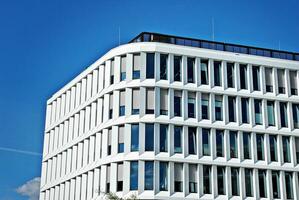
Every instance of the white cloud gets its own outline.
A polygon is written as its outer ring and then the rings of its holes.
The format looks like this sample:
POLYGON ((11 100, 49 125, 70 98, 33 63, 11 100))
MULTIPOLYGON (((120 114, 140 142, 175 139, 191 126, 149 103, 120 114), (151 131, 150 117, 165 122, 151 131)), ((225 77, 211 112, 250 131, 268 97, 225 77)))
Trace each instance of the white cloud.
POLYGON ((30 180, 16 189, 16 192, 21 195, 24 196, 28 196, 29 198, 29 200, 39 200, 40 184, 40 177, 36 177, 31 180, 30 180))

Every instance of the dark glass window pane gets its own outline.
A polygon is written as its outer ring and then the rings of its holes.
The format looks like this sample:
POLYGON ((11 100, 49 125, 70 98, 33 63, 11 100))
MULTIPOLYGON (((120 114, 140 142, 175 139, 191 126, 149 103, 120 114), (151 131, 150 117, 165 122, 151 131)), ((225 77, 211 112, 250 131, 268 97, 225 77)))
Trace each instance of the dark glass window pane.
POLYGON ((293 118, 294 128, 299 128, 299 104, 293 104, 292 106, 293 114, 293 118))
POLYGON ((154 166, 154 162, 150 161, 146 161, 145 164, 145 172, 144 185, 144 189, 147 190, 153 190, 153 178, 154 166))
POLYGON ((227 63, 227 82, 228 86, 227 84, 228 87, 233 88, 234 86, 234 63, 227 63))
POLYGON ((208 83, 208 60, 201 60, 201 84, 203 84, 207 85, 208 83))
POLYGON ((264 170, 260 170, 258 171, 259 183, 259 187, 260 197, 262 198, 266 198, 267 196, 266 181, 266 171, 264 170))
POLYGON ((196 128, 192 127, 189 127, 188 130, 188 146, 189 154, 196 154, 196 146, 197 148, 196 141, 196 128))
POLYGON ((145 127, 145 151, 153 151, 154 149, 154 124, 146 124, 145 127))
POLYGON ((118 146, 118 153, 123 153, 124 151, 124 143, 119 143, 118 146))
POLYGON ((194 78, 194 73, 195 59, 193 58, 189 58, 188 56, 187 61, 187 69, 188 83, 194 83, 195 79, 194 78))
POLYGON ((229 122, 234 122, 236 121, 235 116, 235 97, 228 97, 228 101, 229 115, 229 122))
POLYGON ((224 149, 223 151, 224 143, 224 135, 222 130, 216 130, 216 153, 217 157, 224 157, 224 149))
POLYGON ((260 100, 255 99, 254 101, 255 115, 255 124, 259 124, 258 125, 262 124, 262 101, 260 100))
POLYGON ((222 119, 222 101, 218 99, 219 100, 215 99, 215 120, 221 121, 222 119))
POLYGON ((153 53, 147 53, 146 56, 146 78, 154 78, 155 70, 155 54, 153 53))
POLYGON ((138 161, 131 161, 130 164, 130 190, 138 190, 138 161))
POLYGON ((218 190, 218 194, 221 195, 225 195, 225 167, 217 167, 217 176, 218 190))
POLYGON ((252 183, 253 178, 252 174, 252 170, 250 169, 245 169, 245 181, 246 195, 247 197, 251 197, 253 196, 252 183))
POLYGON ((159 179, 160 179, 159 184, 160 191, 167 191, 168 189, 168 180, 167 182, 168 176, 168 164, 165 162, 160 162, 160 166, 159 179))
POLYGON ((237 137, 237 132, 235 131, 230 131, 230 157, 233 158, 237 158, 238 156, 238 152, 237 137))
POLYGON ((257 153, 257 159, 260 160, 264 160, 264 139, 263 135, 259 134, 257 134, 256 137, 257 153))
POLYGON ((214 86, 221 86, 221 62, 217 61, 215 61, 214 64, 214 86))
POLYGON ((164 54, 160 54, 160 79, 163 80, 167 80, 167 65, 168 55, 164 54))
POLYGON ((174 129, 174 153, 182 153, 182 127, 175 126, 174 129))
POLYGON ((292 176, 292 172, 285 172, 285 179, 286 189, 286 193, 287 199, 292 199, 294 198, 293 191, 293 185, 292 176))
POLYGON ((280 184, 279 175, 279 171, 272 171, 272 183, 273 193, 273 197, 276 199, 280 198, 280 184))
POLYGON ((181 97, 175 96, 174 97, 174 116, 181 116, 181 97))
POLYGON ((283 159, 285 163, 287 163, 291 162, 290 153, 290 141, 289 137, 285 136, 282 137, 283 149, 283 159))
POLYGON ((208 96, 203 96, 201 100, 202 114, 202 119, 209 119, 209 111, 208 106, 209 108, 209 103, 208 96))
POLYGON ((282 102, 280 102, 280 115, 281 123, 281 127, 287 127, 287 122, 288 124, 287 119, 287 104, 282 102))
POLYGON ((168 130, 168 126, 166 125, 161 124, 160 127, 160 152, 166 152, 168 151, 168 147, 167 143, 168 145, 167 136, 168 130))
POLYGON ((193 98, 188 98, 188 117, 191 118, 195 118, 195 99, 193 98))
POLYGON ((268 121, 268 125, 271 126, 275 126, 275 121, 274 106, 274 102, 270 101, 267 101, 267 109, 268 121))
POLYGON ((241 98, 242 115, 242 123, 249 123, 248 108, 248 102, 249 102, 248 98, 241 98))
POLYGON ((119 111, 119 116, 124 116, 125 114, 125 106, 120 106, 119 111))
POLYGON ((210 134, 208 129, 202 129, 202 139, 203 147, 202 145, 203 151, 203 155, 206 156, 210 156, 210 134))
POLYGON ((231 174, 232 194, 234 196, 239 196, 239 172, 238 168, 231 168, 231 174))
POLYGON ((260 90, 260 86, 259 81, 260 80, 259 75, 259 67, 257 66, 253 66, 252 70, 253 78, 253 90, 258 91, 260 90))
POLYGON ((181 81, 181 57, 179 56, 174 56, 174 81, 181 81))
POLYGON ((211 177, 211 166, 205 166, 204 164, 203 169, 203 193, 206 194, 211 194, 211 179, 210 181, 211 177))
POLYGON ((243 143, 244 155, 244 159, 251 159, 251 153, 250 148, 251 150, 251 145, 249 144, 251 144, 250 140, 251 142, 251 137, 250 133, 246 132, 243 132, 243 143))
POLYGON ((138 151, 139 149, 139 125, 137 124, 132 124, 131 127, 131 151, 138 151))
POLYGON ((269 136, 270 148, 270 155, 271 161, 278 161, 277 154, 277 140, 276 136, 272 135, 269 136))

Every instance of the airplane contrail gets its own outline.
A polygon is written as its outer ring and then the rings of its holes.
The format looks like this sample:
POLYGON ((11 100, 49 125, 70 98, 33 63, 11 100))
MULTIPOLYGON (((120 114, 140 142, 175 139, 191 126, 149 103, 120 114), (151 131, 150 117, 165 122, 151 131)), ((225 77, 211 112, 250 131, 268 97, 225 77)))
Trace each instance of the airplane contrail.
POLYGON ((29 151, 17 149, 12 148, 0 147, 0 151, 5 151, 18 153, 23 154, 35 156, 42 156, 42 155, 41 153, 29 151))

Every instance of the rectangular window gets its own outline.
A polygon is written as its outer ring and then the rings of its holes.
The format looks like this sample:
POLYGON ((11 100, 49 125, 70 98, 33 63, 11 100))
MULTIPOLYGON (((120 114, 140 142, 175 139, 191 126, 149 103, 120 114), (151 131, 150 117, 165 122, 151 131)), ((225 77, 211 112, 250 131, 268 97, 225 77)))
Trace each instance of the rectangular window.
POLYGON ((189 192, 192 193, 197 193, 197 165, 193 164, 189 164, 189 192))
POLYGON ((160 54, 160 80, 167 80, 168 78, 167 74, 168 68, 168 55, 166 54, 160 54))
POLYGON ((274 101, 267 101, 267 108, 268 122, 268 126, 275 126, 275 119, 274 106, 274 104, 275 106, 274 101))
POLYGON ((174 153, 182 153, 182 127, 178 126, 175 126, 174 129, 174 153))
POLYGON ((218 166, 217 169, 217 178, 218 190, 218 194, 221 195, 225 195, 225 185, 226 187, 225 178, 225 167, 222 167, 218 166))
POLYGON ((237 168, 231 168, 231 174, 232 194, 234 196, 239 196, 239 187, 240 189, 239 180, 239 169, 237 168))
POLYGON ((145 124, 145 151, 154 151, 154 124, 145 124))
POLYGON ((112 119, 113 115, 113 96, 114 96, 112 92, 109 96, 109 119, 112 119))
POLYGON ((168 115, 168 90, 166 89, 160 89, 160 115, 168 115))
POLYGON ((120 126, 119 128, 118 137, 118 153, 123 153, 124 151, 124 126, 120 126))
POLYGON ((205 165, 203 165, 203 193, 206 194, 211 194, 211 166, 205 165))
POLYGON ((112 60, 111 61, 110 76, 110 84, 111 86, 114 82, 114 71, 115 63, 114 59, 112 60))
POLYGON ((145 178, 144 176, 144 189, 147 190, 153 190, 153 186, 154 180, 153 182, 154 178, 153 179, 154 175, 154 162, 152 161, 145 161, 145 165, 144 168, 145 166, 144 174, 145 178))
POLYGON ((166 162, 160 162, 160 166, 159 177, 160 181, 159 179, 159 187, 160 191, 167 191, 168 189, 168 163, 166 162))
POLYGON ((278 161, 277 148, 277 137, 275 135, 271 135, 269 136, 270 148, 270 158, 272 162, 276 162, 278 161))
POLYGON ((277 70, 278 80, 278 90, 280 94, 285 94, 285 73, 284 69, 279 69, 277 70))
POLYGON ((299 104, 294 104, 292 105, 293 115, 293 120, 294 128, 299 128, 299 104))
POLYGON ((181 102, 182 96, 182 92, 180 91, 174 91, 174 116, 181 116, 182 103, 181 102))
POLYGON ((260 70, 258 66, 253 66, 252 68, 253 84, 253 90, 258 91, 260 90, 260 70))
POLYGON ((272 74, 273 69, 271 68, 265 68, 265 74, 266 88, 266 92, 271 92, 272 94, 273 90, 273 72, 272 74))
POLYGON ((188 150, 189 154, 194 154, 195 156, 197 147, 196 136, 196 128, 194 127, 188 127, 188 150))
POLYGON ((202 115, 202 119, 209 119, 209 95, 207 94, 202 94, 201 101, 202 115))
POLYGON ((258 174, 259 186, 259 194, 261 195, 258 195, 262 198, 267 198, 267 194, 266 181, 266 170, 258 170, 258 174))
POLYGON ((291 91, 291 95, 298 95, 297 82, 297 71, 291 71, 289 72, 290 80, 290 85, 291 91))
POLYGON ((132 104, 132 114, 134 114, 132 115, 139 114, 140 102, 140 90, 138 89, 133 89, 132 104))
POLYGON ((238 135, 237 131, 231 131, 229 132, 230 134, 230 158, 238 158, 238 142, 237 144, 238 139, 238 137, 237 139, 238 135))
POLYGON ((248 110, 249 106, 249 102, 248 98, 241 98, 241 102, 242 118, 242 123, 249 123, 249 114, 248 110))
POLYGON ((243 147, 244 155, 244 159, 251 159, 251 134, 248 132, 243 132, 243 147))
POLYGON ((281 127, 285 127, 289 126, 286 124, 288 124, 287 111, 287 103, 281 102, 280 103, 280 115, 281 123, 281 127))
POLYGON ((111 172, 110 174, 111 170, 111 166, 109 165, 107 165, 106 181, 106 192, 110 192, 110 176, 111 172))
POLYGON ((297 164, 299 164, 299 137, 296 137, 295 140, 296 155, 297 164))
POLYGON ((153 53, 146 53, 146 78, 149 79, 154 79, 155 71, 155 54, 153 53))
POLYGON ((146 114, 154 114, 155 107, 154 98, 155 100, 155 95, 154 88, 147 88, 146 91, 146 114))
POLYGON ((245 183, 246 197, 252 197, 253 195, 253 184, 252 186, 253 181, 251 180, 253 180, 253 176, 252 169, 245 168, 245 183))
POLYGON ((125 114, 125 91, 123 90, 124 91, 120 91, 120 100, 119 105, 120 103, 119 110, 119 116, 124 116, 125 114))
POLYGON ((283 157, 284 163, 289 163, 291 162, 290 151, 290 138, 286 136, 282 136, 283 150, 283 157))
POLYGON ((168 136, 168 126, 163 124, 160 124, 160 152, 167 152, 168 150, 168 139, 166 138, 168 138, 167 134, 168 136))
POLYGON ((210 130, 208 129, 202 129, 202 144, 203 142, 202 147, 203 148, 202 150, 203 152, 201 153, 205 156, 210 156, 210 130))
POLYGON ((123 163, 118 163, 117 166, 117 191, 122 191, 123 189, 123 163))
POLYGON ((255 116, 255 124, 260 125, 262 124, 262 101, 258 99, 254 99, 255 116))
POLYGON ((130 190, 138 190, 138 161, 131 161, 130 164, 130 190))
POLYGON ((191 118, 195 118, 195 106, 196 98, 196 94, 192 92, 188 92, 188 117, 191 118))
POLYGON ((208 60, 201 60, 201 84, 208 85, 209 82, 208 77, 208 60))
POLYGON ((227 86, 230 88, 234 88, 234 63, 227 63, 227 86))
POLYGON ((135 79, 139 79, 140 77, 140 69, 141 61, 140 54, 137 54, 133 55, 133 77, 131 78, 135 79))
POLYGON ((219 61, 214 61, 214 86, 221 86, 221 84, 222 78, 221 80, 222 69, 221 62, 219 61))
POLYGON ((193 58, 188 57, 187 60, 187 75, 188 83, 194 83, 195 81, 195 75, 194 71, 195 63, 195 59, 193 58))
POLYGON ((292 199, 294 198, 293 191, 293 183, 292 172, 285 172, 285 177, 286 193, 287 199, 292 199))
POLYGON ((272 171, 272 178, 273 198, 278 199, 280 198, 280 178, 279 171, 272 171))
POLYGON ((177 192, 182 192, 183 190, 183 165, 179 163, 175 163, 174 166, 174 175, 175 173, 174 182, 174 191, 177 192))
POLYGON ((235 97, 233 97, 229 96, 228 98, 228 102, 229 114, 228 112, 229 116, 229 122, 236 122, 235 109, 236 104, 235 101, 236 103, 235 97))
POLYGON ((121 72, 120 77, 120 81, 124 81, 126 78, 126 56, 122 56, 121 59, 121 67, 120 72, 121 70, 120 74, 121 72))
POLYGON ((139 125, 137 124, 132 124, 131 127, 131 149, 132 153, 134 151, 138 151, 139 149, 139 125))
POLYGON ((111 145, 112 133, 112 129, 110 129, 112 128, 108 129, 108 142, 107 151, 107 155, 111 155, 111 145))
POLYGON ((224 120, 222 118, 222 96, 216 95, 215 98, 215 120, 220 121, 224 120))
POLYGON ((248 89, 247 82, 247 65, 243 64, 240 64, 240 88, 243 89, 248 89))
POLYGON ((264 136, 261 134, 256 134, 256 138, 257 152, 257 159, 260 160, 264 160, 264 136))
POLYGON ((219 157, 224 157, 224 135, 223 130, 216 130, 216 156, 219 157))
POLYGON ((174 81, 181 81, 181 56, 174 56, 174 73, 173 71, 174 75, 174 81))

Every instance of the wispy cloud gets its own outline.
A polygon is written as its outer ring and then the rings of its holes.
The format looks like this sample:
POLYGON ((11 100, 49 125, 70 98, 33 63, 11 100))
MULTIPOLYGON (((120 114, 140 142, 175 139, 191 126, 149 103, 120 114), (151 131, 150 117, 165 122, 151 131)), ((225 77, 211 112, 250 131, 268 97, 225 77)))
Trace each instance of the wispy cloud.
POLYGON ((29 197, 29 200, 37 200, 39 199, 40 185, 40 177, 36 177, 31 180, 30 180, 16 189, 16 192, 21 195, 29 197))
POLYGON ((29 151, 17 149, 14 148, 0 147, 0 151, 4 151, 18 153, 29 155, 36 156, 42 156, 42 155, 41 153, 29 151))

